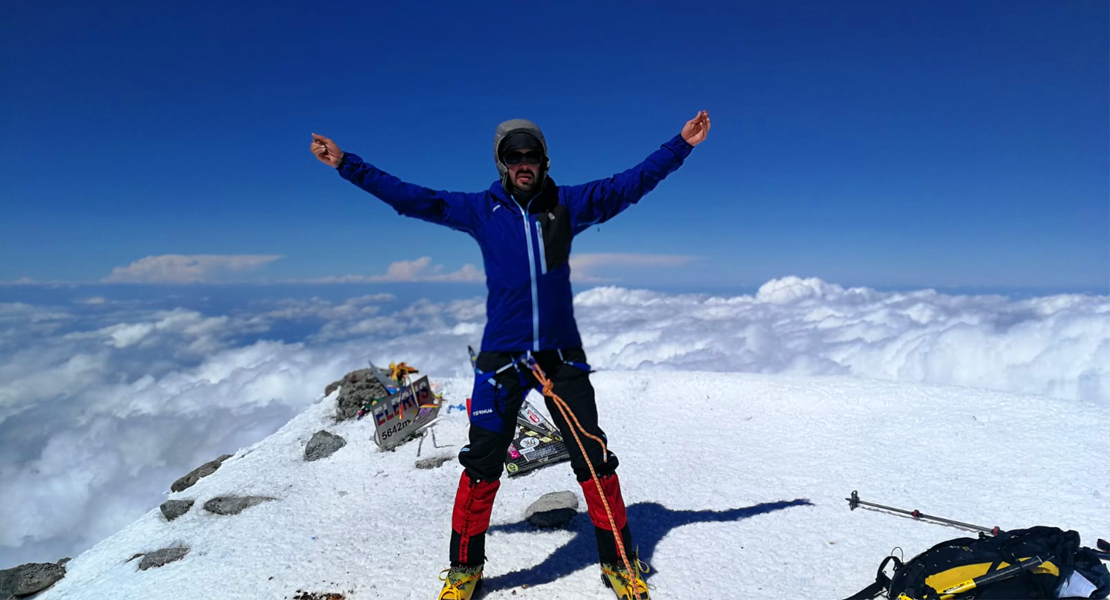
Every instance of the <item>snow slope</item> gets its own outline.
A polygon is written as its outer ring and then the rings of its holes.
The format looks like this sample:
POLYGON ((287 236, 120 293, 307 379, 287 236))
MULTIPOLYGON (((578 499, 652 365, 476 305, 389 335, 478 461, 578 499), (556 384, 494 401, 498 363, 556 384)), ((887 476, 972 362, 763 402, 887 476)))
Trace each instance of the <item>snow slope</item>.
MULTIPOLYGON (((1078 530, 1087 543, 1110 535, 1110 423, 1105 408, 1094 403, 983 390, 840 377, 639 371, 594 374, 603 424, 621 461, 621 476, 636 544, 652 569, 649 579, 655 599, 844 597, 870 583, 880 560, 898 546, 908 557, 940 541, 967 532, 864 510, 850 511, 844 498, 857 489, 862 499, 1005 529, 1043 524, 1078 530)), ((369 421, 333 424, 334 395, 315 404, 268 438, 235 454, 218 472, 170 498, 198 500, 190 513, 168 523, 157 508, 68 563, 68 576, 36 599, 155 598, 169 600, 224 598, 294 598, 300 591, 341 593, 348 599, 435 598, 438 572, 446 565, 451 503, 461 468, 454 460, 435 470, 415 470, 418 446, 414 441, 390 453, 377 450, 369 421), (259 494, 278 498, 234 516, 213 516, 200 508, 210 497, 229 494, 259 494), (345 437, 349 444, 322 462, 303 462, 303 445, 321 427, 345 437), (132 556, 179 543, 193 548, 183 560, 140 573, 132 556)), ((582 496, 567 463, 503 482, 493 513, 486 571, 488 599, 552 600, 612 597, 599 581, 592 530, 584 509, 565 529, 540 531, 521 524, 525 508, 543 493, 569 489, 582 496)), ((435 427, 439 450, 425 440, 422 457, 456 453, 465 441, 466 413, 451 409, 435 427)), ((447 405, 461 404, 470 393, 470 379, 441 380, 447 405)))

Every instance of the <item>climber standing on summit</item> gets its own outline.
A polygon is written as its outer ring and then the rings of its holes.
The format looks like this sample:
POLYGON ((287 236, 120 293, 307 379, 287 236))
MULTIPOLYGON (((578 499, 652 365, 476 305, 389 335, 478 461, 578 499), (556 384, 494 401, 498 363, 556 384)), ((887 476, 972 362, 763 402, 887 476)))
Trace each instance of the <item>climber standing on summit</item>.
POLYGON ((621 598, 648 599, 642 564, 635 555, 617 473, 618 459, 610 450, 600 426, 585 353, 574 317, 569 262, 572 239, 593 225, 607 221, 635 203, 680 166, 695 146, 705 140, 710 127, 708 112, 700 111, 680 132, 635 167, 608 178, 573 186, 558 186, 549 175, 550 160, 544 135, 534 123, 518 118, 498 125, 494 140, 494 160, 501 179, 484 192, 468 193, 437 191, 401 181, 351 153, 342 152, 331 139, 312 133, 311 151, 322 162, 338 170, 339 175, 387 203, 400 214, 443 225, 469 234, 481 247, 488 291, 487 316, 470 408, 469 444, 458 455, 463 468, 453 509, 449 567, 440 600, 469 600, 480 586, 485 558, 485 538, 507 451, 515 431, 516 416, 528 391, 539 386, 540 371, 530 370, 528 360, 536 363, 577 423, 569 423, 550 395, 545 398, 548 410, 567 443, 572 468, 581 485, 595 530, 603 580, 621 598), (571 443, 579 426, 585 455, 577 443, 571 443))

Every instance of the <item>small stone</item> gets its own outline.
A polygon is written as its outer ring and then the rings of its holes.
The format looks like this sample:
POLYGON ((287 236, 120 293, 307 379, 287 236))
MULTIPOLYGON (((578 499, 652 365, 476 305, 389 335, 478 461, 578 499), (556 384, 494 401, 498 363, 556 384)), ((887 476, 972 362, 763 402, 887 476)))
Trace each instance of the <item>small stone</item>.
POLYGON ((198 480, 211 474, 217 470, 225 460, 233 456, 230 454, 225 454, 217 459, 204 464, 199 467, 188 474, 180 478, 171 485, 171 491, 176 492, 182 491, 194 485, 198 480))
POLYGON ((525 511, 525 519, 534 525, 543 528, 560 527, 566 524, 576 515, 579 504, 577 497, 572 491, 546 493, 525 511))
POLYGON ((172 521, 189 511, 194 504, 196 500, 168 500, 160 505, 160 510, 168 521, 172 521))
POLYGON ((347 444, 343 437, 328 432, 324 430, 320 430, 314 434, 306 446, 305 451, 305 461, 313 461, 325 458, 333 454, 347 444))
POLYGON ((205 510, 216 514, 227 515, 236 515, 248 508, 255 506, 264 502, 275 500, 276 499, 271 497, 251 496, 242 497, 234 496, 226 496, 224 497, 217 497, 207 501, 204 505, 205 510))
POLYGON ((426 458, 418 459, 415 464, 416 468, 421 469, 434 469, 439 467, 446 463, 456 459, 452 454, 447 456, 430 457, 426 458))
POLYGON ((139 565, 139 570, 144 571, 151 568, 160 567, 166 564, 180 560, 186 556, 189 551, 189 547, 171 547, 158 550, 151 553, 145 554, 139 565))

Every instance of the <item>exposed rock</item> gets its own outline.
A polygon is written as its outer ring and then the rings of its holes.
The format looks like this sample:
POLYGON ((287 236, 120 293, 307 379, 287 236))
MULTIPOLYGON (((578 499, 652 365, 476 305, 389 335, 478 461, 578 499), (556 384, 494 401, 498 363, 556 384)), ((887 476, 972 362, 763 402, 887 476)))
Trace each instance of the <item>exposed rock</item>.
POLYGON ((189 511, 195 502, 194 500, 168 500, 160 505, 160 509, 163 514, 170 522, 189 511))
POLYGON ((451 455, 446 456, 430 457, 418 459, 415 464, 416 468, 421 469, 434 469, 439 467, 446 463, 455 459, 455 456, 451 455))
POLYGON ((328 457, 346 445, 347 443, 343 437, 321 430, 314 434, 306 446, 305 451, 305 457, 306 461, 313 461, 328 457))
POLYGON ((217 470, 223 462, 232 456, 231 454, 225 454, 217 459, 204 464, 176 481, 171 486, 171 491, 176 492, 182 491, 194 485, 198 480, 211 474, 217 470))
POLYGON ((275 498, 258 496, 247 496, 243 497, 235 496, 225 496, 211 499, 204 504, 204 509, 215 514, 226 515, 236 515, 246 509, 257 505, 267 501, 275 500, 275 498))
POLYGON ((151 568, 160 567, 166 564, 180 560, 189 552, 189 547, 168 547, 151 553, 145 554, 138 567, 141 572, 151 568))
POLYGON ((572 491, 546 493, 525 511, 525 518, 535 526, 546 528, 563 526, 575 516, 579 505, 577 497, 572 491))
POLYGON ((7 600, 20 596, 30 595, 48 588, 65 576, 66 570, 64 565, 69 559, 64 559, 56 563, 27 563, 10 569, 0 570, 0 600, 7 600))
POLYGON ((354 371, 346 375, 341 383, 341 389, 338 400, 338 413, 336 418, 340 421, 355 418, 362 407, 370 401, 390 396, 388 391, 374 376, 369 368, 354 371))

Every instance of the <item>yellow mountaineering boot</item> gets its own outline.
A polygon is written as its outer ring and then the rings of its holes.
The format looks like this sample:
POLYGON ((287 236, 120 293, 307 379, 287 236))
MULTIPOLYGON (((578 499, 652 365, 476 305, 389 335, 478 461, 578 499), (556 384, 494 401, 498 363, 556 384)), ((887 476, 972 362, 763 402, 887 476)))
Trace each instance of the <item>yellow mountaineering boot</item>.
POLYGON ((481 586, 481 582, 483 566, 479 565, 472 567, 453 567, 440 572, 440 580, 445 582, 437 600, 470 600, 481 586))
POLYGON ((650 600, 648 588, 641 574, 651 571, 647 564, 634 555, 630 555, 629 560, 634 572, 630 574, 623 563, 601 563, 603 582, 612 589, 620 600, 650 600))

